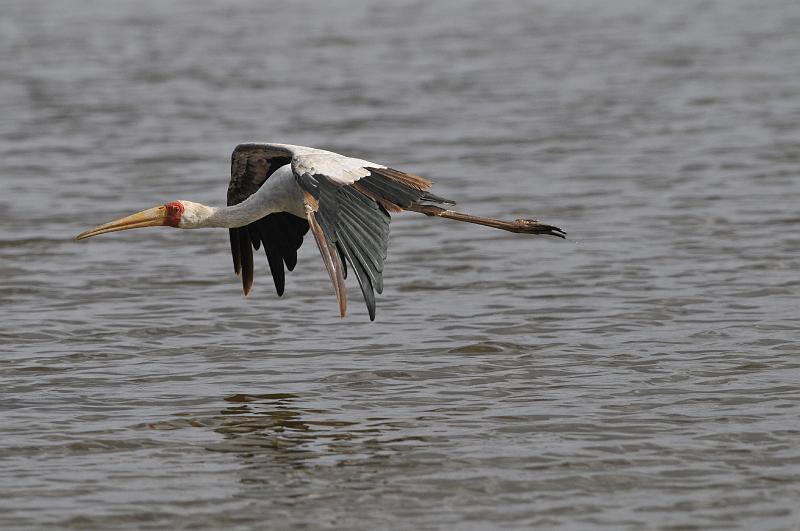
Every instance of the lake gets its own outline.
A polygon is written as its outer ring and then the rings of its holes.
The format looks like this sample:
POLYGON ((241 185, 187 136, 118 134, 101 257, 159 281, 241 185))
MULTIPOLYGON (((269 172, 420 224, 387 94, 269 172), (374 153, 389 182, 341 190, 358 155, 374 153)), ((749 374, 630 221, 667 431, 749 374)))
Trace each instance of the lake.
POLYGON ((800 3, 792 1, 438 2, 270 2, 4 1, 0 33, 0 216, 0 462, 0 527, 8 529, 631 529, 798 529, 800 484, 800 3), (352 277, 348 317, 340 321, 333 291, 310 233, 281 298, 276 296, 264 254, 257 253, 255 286, 246 299, 233 272, 226 230, 147 229, 73 241, 77 232, 175 198, 224 205, 232 148, 244 141, 286 142, 329 149, 429 177, 437 194, 456 200, 460 211, 501 218, 534 217, 567 230, 569 239, 529 237, 409 213, 394 215, 382 297, 372 324, 352 277))

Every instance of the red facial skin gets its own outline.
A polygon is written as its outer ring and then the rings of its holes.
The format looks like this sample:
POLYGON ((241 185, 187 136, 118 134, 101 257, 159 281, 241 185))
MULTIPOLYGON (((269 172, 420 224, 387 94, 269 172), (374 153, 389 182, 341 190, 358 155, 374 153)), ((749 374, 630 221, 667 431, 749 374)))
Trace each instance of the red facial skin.
POLYGON ((173 201, 164 205, 166 209, 166 216, 164 220, 164 225, 174 227, 178 227, 181 218, 184 211, 184 207, 181 203, 177 201, 173 201))

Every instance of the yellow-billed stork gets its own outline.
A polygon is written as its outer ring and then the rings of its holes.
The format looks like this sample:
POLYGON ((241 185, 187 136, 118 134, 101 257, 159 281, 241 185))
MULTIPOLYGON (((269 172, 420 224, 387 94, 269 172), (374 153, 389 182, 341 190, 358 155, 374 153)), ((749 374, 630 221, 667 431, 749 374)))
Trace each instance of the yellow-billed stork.
POLYGON ((278 295, 284 292, 284 265, 291 272, 297 263, 297 251, 307 230, 311 229, 334 288, 341 318, 345 316, 347 303, 344 281, 349 263, 359 282, 371 320, 375 318, 375 291, 383 293, 382 271, 387 252, 390 212, 412 211, 434 216, 477 224, 517 233, 550 235, 564 238, 566 233, 557 227, 526 219, 510 222, 464 214, 437 206, 454 202, 429 193, 432 183, 423 177, 389 168, 383 165, 318 149, 287 144, 245 143, 236 147, 232 155, 232 170, 227 196, 227 207, 213 207, 185 200, 173 201, 99 226, 78 235, 77 240, 110 232, 152 226, 168 226, 186 229, 197 228, 228 228, 235 273, 241 276, 245 295, 249 294, 253 281, 253 250, 263 245, 278 295))

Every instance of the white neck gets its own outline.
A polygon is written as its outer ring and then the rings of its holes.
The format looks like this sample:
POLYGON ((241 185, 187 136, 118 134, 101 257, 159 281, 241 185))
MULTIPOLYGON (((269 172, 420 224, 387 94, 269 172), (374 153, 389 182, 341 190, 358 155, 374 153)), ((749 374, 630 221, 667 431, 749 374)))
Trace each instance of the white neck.
POLYGON ((235 228, 247 225, 273 212, 272 208, 252 208, 242 207, 243 203, 237 205, 225 207, 213 207, 181 199, 185 209, 178 227, 187 229, 202 228, 235 228))
POLYGON ((209 227, 234 228, 245 226, 272 213, 281 212, 288 212, 304 218, 305 214, 303 204, 302 193, 289 167, 287 166, 277 170, 261 187, 257 192, 239 204, 225 207, 212 207, 188 201, 181 201, 185 208, 179 227, 184 228, 205 228, 209 227))

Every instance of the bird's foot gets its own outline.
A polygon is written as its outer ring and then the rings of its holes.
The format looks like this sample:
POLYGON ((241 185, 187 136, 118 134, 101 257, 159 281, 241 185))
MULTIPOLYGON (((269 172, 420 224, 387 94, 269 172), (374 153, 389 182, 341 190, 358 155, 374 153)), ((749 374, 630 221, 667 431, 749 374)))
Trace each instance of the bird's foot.
POLYGON ((533 219, 516 219, 513 223, 514 228, 511 230, 514 232, 532 234, 541 234, 559 237, 565 239, 566 237, 566 232, 559 228, 554 226, 541 223, 537 220, 533 219))

